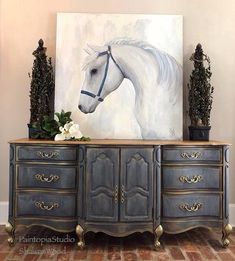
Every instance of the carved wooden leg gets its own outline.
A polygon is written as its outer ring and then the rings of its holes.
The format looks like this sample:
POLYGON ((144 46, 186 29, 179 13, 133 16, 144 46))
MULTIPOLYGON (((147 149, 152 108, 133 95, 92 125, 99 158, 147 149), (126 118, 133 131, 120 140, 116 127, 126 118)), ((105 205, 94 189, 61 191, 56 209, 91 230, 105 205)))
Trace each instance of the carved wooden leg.
POLYGON ((84 237, 84 232, 83 228, 79 225, 77 225, 76 228, 76 233, 78 237, 79 240, 77 244, 79 248, 80 247, 82 250, 85 246, 84 237))
POLYGON ((223 247, 227 247, 228 246, 230 242, 228 238, 230 234, 232 231, 232 226, 229 224, 228 224, 224 226, 222 232, 222 243, 223 247))
POLYGON ((8 222, 5 226, 5 229, 8 234, 9 238, 8 236, 8 244, 11 246, 13 246, 15 242, 15 229, 12 225, 12 224, 8 222))
POLYGON ((155 235, 155 239, 154 244, 155 248, 159 248, 161 245, 161 244, 159 240, 163 233, 163 229, 161 225, 160 225, 155 229, 154 233, 155 235))

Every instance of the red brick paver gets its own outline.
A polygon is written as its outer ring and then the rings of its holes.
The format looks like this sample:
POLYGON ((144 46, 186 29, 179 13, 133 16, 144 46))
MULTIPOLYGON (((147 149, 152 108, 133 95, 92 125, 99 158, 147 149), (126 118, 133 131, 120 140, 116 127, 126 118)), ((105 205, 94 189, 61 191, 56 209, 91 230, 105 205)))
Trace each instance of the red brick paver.
POLYGON ((0 261, 38 261, 42 260, 65 261, 74 261, 78 260, 85 261, 109 261, 113 260, 128 261, 143 261, 147 260, 162 261, 172 261, 176 260, 189 261, 226 261, 235 260, 235 231, 231 236, 231 245, 227 248, 223 248, 220 241, 221 237, 221 233, 217 233, 201 228, 176 235, 170 235, 164 234, 160 240, 162 244, 160 248, 155 251, 153 245, 154 237, 151 233, 136 234, 123 238, 116 238, 100 233, 88 233, 85 237, 87 246, 82 250, 78 249, 75 241, 76 235, 72 233, 68 236, 74 241, 62 243, 64 238, 69 235, 57 233, 47 229, 33 228, 26 230, 18 230, 16 236, 17 242, 14 247, 9 247, 7 243, 7 236, 2 225, 0 227, 0 261), (19 239, 26 238, 48 238, 56 236, 60 239, 60 243, 46 243, 34 242, 26 243, 19 239))

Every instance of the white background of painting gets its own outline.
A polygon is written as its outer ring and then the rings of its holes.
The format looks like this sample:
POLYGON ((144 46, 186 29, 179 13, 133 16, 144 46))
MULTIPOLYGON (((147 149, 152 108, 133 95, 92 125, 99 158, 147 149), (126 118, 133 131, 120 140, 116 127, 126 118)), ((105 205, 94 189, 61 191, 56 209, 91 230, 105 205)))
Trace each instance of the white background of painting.
MULTIPOLYGON (((88 44, 102 46, 109 41, 118 37, 135 39, 136 40, 143 40, 171 55, 182 65, 182 16, 148 15, 93 14, 77 13, 59 13, 57 17, 56 72, 56 85, 55 110, 60 112, 62 108, 66 111, 72 111, 72 117, 75 122, 79 123, 83 134, 95 138, 141 138, 139 127, 135 119, 134 102, 135 93, 131 82, 125 79, 119 88, 108 96, 103 103, 99 105, 94 113, 85 115, 78 110, 78 104, 82 83, 84 79, 84 73, 81 69, 86 56, 87 55, 84 50, 88 44)), ((182 118, 176 120, 182 127, 182 118)))

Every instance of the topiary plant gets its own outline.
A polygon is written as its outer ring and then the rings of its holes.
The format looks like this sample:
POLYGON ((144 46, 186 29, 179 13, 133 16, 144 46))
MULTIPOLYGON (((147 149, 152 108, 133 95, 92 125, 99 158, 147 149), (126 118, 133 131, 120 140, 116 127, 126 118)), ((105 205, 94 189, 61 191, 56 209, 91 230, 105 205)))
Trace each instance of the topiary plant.
MULTIPOLYGON (((189 91, 188 102, 189 100, 189 115, 191 122, 190 130, 195 129, 195 127, 200 129, 200 136, 195 139, 209 139, 209 137, 203 137, 206 134, 202 132, 203 128, 209 130, 210 128, 210 115, 212 107, 212 102, 213 98, 212 96, 214 89, 211 84, 210 81, 212 74, 210 70, 210 60, 208 56, 204 54, 201 44, 197 44, 195 51, 192 55, 190 59, 194 64, 194 68, 190 76, 190 81, 188 85, 189 91), (208 64, 205 67, 205 61, 208 64)), ((191 134, 190 132, 190 139, 194 139, 191 134)))
POLYGON ((196 45, 195 53, 191 56, 190 60, 194 62, 194 68, 190 76, 190 83, 188 84, 189 92, 189 99, 188 97, 189 105, 189 114, 191 121, 191 126, 210 126, 210 114, 212 107, 212 96, 214 89, 211 85, 210 80, 212 74, 210 70, 210 60, 208 56, 204 54, 201 44, 196 45), (209 64, 206 68, 204 65, 205 61, 209 64))
MULTIPOLYGON (((55 86, 54 77, 54 72, 51 58, 47 58, 46 53, 47 48, 43 46, 45 44, 41 38, 38 43, 39 45, 37 49, 32 53, 35 57, 33 64, 32 73, 29 77, 31 78, 30 91, 30 121, 29 128, 32 128, 32 125, 41 125, 44 119, 44 116, 47 115, 53 117, 54 112, 54 90, 55 86)), ((28 135, 31 136, 31 134, 28 135)))

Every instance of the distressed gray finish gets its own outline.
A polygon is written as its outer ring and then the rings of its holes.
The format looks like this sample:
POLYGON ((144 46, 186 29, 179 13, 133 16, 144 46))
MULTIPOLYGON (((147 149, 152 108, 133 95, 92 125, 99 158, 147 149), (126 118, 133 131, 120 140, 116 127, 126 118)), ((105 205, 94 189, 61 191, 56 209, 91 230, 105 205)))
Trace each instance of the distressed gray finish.
POLYGON ((163 194, 162 198, 162 207, 163 205, 162 216, 163 218, 172 217, 170 218, 185 217, 196 217, 203 216, 221 218, 221 212, 222 202, 220 194, 213 195, 193 193, 190 194, 172 195, 167 194, 163 194), (201 204, 198 210, 193 210, 190 208, 196 204, 201 204), (182 207, 187 206, 188 211, 182 207))
POLYGON ((86 219, 89 221, 118 221, 118 205, 115 201, 115 186, 119 186, 119 153, 118 149, 112 148, 113 149, 101 148, 88 148, 87 151, 86 177, 86 219))
POLYGON ((69 194, 48 193, 32 192, 28 193, 24 192, 20 192, 22 193, 17 193, 16 197, 17 203, 17 208, 16 215, 17 217, 30 215, 31 216, 43 216, 64 217, 76 217, 76 194, 67 195, 69 194), (53 204, 58 204, 57 206, 53 208, 53 204))
MULTIPOLYGON (((59 231, 64 232, 73 231, 77 223, 77 212, 78 206, 82 203, 77 199, 78 181, 78 165, 77 161, 78 153, 78 147, 73 145, 71 146, 52 145, 42 144, 37 145, 15 144, 10 144, 10 178, 9 182, 10 186, 9 201, 9 217, 8 221, 13 227, 13 232, 18 225, 32 226, 39 225, 59 231), (39 175, 36 179, 35 175, 39 175)), ((14 243, 14 231, 11 239, 9 243, 14 243)))
POLYGON ((216 166, 164 166, 162 169, 162 173, 163 185, 164 189, 183 189, 181 190, 188 189, 222 189, 222 167, 216 166))
POLYGON ((166 146, 163 151, 162 157, 162 161, 169 161, 196 162, 201 162, 199 161, 206 162, 221 162, 222 160, 222 147, 212 147, 208 148, 204 147, 189 147, 191 146, 185 147, 170 147, 166 146))
POLYGON ((153 148, 120 148, 87 148, 86 181, 86 208, 87 212, 86 216, 86 220, 91 221, 120 221, 152 221, 153 195, 153 148))
POLYGON ((65 147, 61 147, 59 148, 55 146, 18 146, 17 149, 17 158, 19 161, 22 160, 32 160, 53 161, 76 161, 77 159, 77 149, 75 148, 65 147))
POLYGON ((162 197, 162 210, 161 223, 166 233, 180 233, 196 227, 202 226, 212 228, 222 229, 222 246, 228 246, 229 242, 228 237, 231 232, 231 227, 228 223, 228 193, 227 189, 228 177, 228 146, 183 146, 163 146, 162 155, 162 179, 163 179, 161 191, 162 197))
POLYGON ((17 164, 16 168, 17 178, 17 188, 39 188, 62 189, 71 189, 75 190, 77 185, 77 167, 73 166, 60 166, 60 167, 52 165, 48 165, 44 166, 40 165, 17 164))
POLYGON ((81 143, 59 144, 55 143, 47 144, 42 144, 27 143, 10 144, 9 193, 9 216, 7 230, 9 237, 8 242, 13 244, 15 228, 19 225, 31 226, 36 225, 44 226, 61 232, 76 231, 79 239, 78 246, 82 247, 85 245, 84 236, 89 231, 106 233, 113 236, 126 236, 132 233, 148 231, 156 235, 154 244, 157 248, 160 244, 159 240, 163 231, 167 233, 179 233, 200 226, 223 230, 222 242, 224 247, 229 244, 228 236, 231 231, 229 223, 228 198, 228 171, 229 167, 228 152, 228 146, 220 145, 194 145, 194 143, 183 145, 157 145, 156 143, 143 145, 139 142, 123 145, 104 142, 104 144, 81 143))
POLYGON ((153 198, 153 149, 149 148, 139 149, 132 148, 130 149, 121 149, 121 171, 120 175, 121 185, 121 205, 120 210, 121 214, 120 219, 122 221, 151 221, 153 217, 152 218, 153 198))

